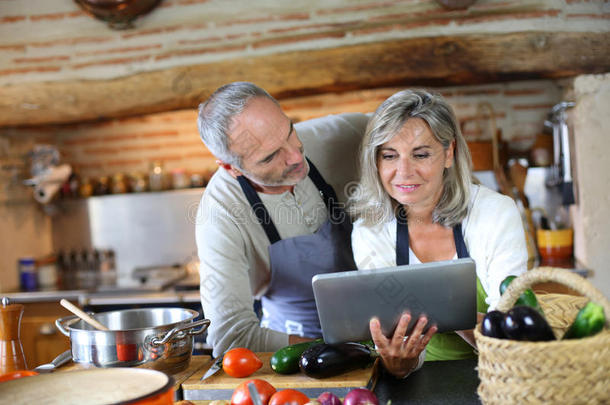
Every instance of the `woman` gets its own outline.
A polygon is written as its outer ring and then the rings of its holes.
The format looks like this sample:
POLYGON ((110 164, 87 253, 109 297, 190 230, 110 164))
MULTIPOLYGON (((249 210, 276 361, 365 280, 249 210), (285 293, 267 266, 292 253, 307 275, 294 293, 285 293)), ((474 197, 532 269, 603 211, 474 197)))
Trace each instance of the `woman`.
MULTIPOLYGON (((453 111, 442 97, 420 90, 404 90, 393 95, 380 105, 368 124, 361 146, 361 176, 358 191, 351 197, 351 212, 356 218, 352 234, 352 244, 355 262, 360 270, 470 257, 476 262, 477 282, 477 308, 479 321, 488 308, 494 308, 499 299, 499 283, 510 274, 518 275, 526 270, 527 254, 524 232, 519 212, 513 200, 480 185, 472 176, 472 164, 467 144, 458 127, 453 111)), ((404 377, 417 368, 426 360, 446 360, 472 357, 475 343, 472 330, 438 334, 434 325, 422 336, 427 320, 420 317, 411 336, 404 336, 410 321, 410 314, 403 314, 392 337, 387 339, 382 333, 377 319, 371 320, 370 329, 386 369, 396 377, 404 377)))

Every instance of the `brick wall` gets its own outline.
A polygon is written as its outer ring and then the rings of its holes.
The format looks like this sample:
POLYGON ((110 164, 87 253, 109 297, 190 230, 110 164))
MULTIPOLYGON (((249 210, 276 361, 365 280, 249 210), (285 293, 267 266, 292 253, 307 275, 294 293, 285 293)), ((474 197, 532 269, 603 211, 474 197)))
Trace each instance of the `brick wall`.
MULTIPOLYGON (((0 128, 0 292, 17 287, 16 258, 26 255, 43 255, 51 250, 50 228, 45 210, 52 212, 52 207, 42 207, 33 202, 30 189, 20 184, 24 178, 29 177, 28 154, 35 144, 52 144, 60 150, 63 163, 69 163, 82 178, 108 176, 120 172, 130 174, 147 172, 152 161, 162 160, 166 171, 182 167, 190 172, 207 175, 216 168, 215 160, 200 140, 196 124, 197 112, 193 109, 91 123, 40 126, 27 128, 0 128)), ((463 125, 465 136, 470 140, 490 140, 489 122, 477 119, 477 106, 482 102, 490 103, 494 111, 497 127, 502 130, 503 139, 510 141, 511 149, 527 150, 542 130, 543 122, 550 108, 561 99, 563 92, 562 82, 544 80, 459 87, 446 87, 434 89, 447 98, 463 125)), ((379 89, 287 99, 280 103, 289 117, 296 122, 334 113, 374 111, 380 103, 400 88, 379 89)))
MULTIPOLYGON (((16 143, 22 149, 33 142, 50 142, 59 148, 63 161, 70 164, 82 177, 95 177, 111 175, 118 172, 129 173, 146 173, 154 160, 161 160, 168 171, 177 168, 204 174, 216 168, 215 159, 205 147, 199 137, 196 124, 197 112, 193 109, 91 123, 12 129, 0 129, 0 138, 6 143, 16 143)), ((524 151, 531 146, 537 134, 541 133, 544 120, 551 107, 560 100, 561 84, 550 80, 460 87, 448 87, 433 89, 443 94, 454 108, 458 119, 462 122, 465 136, 470 140, 490 140, 490 121, 477 117, 477 106, 482 102, 488 102, 493 108, 497 127, 502 130, 502 138, 511 142, 511 148, 524 151)), ((400 89, 396 88, 379 89, 287 99, 280 103, 289 117, 296 121, 300 121, 329 114, 345 112, 372 112, 386 98, 400 89)))
POLYGON ((0 9, 0 85, 33 81, 52 81, 78 78, 93 79, 117 77, 144 71, 230 59, 236 57, 264 55, 304 49, 330 48, 369 42, 403 38, 480 33, 503 33, 525 31, 609 31, 610 4, 602 0, 480 0, 466 10, 446 10, 433 0, 328 0, 258 1, 242 0, 220 1, 198 0, 164 0, 157 9, 135 21, 133 29, 118 31, 109 29, 103 22, 94 19, 81 10, 75 2, 60 0, 3 0, 0 9))

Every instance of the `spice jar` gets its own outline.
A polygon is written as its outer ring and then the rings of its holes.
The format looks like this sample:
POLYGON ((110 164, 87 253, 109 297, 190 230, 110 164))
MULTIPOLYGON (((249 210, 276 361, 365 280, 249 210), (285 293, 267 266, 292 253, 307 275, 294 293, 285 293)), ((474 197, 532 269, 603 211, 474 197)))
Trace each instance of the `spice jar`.
POLYGON ((37 290, 38 286, 37 274, 36 267, 36 263, 34 257, 23 257, 18 260, 18 264, 20 277, 20 287, 22 291, 33 291, 37 290))
POLYGON ((110 178, 107 176, 103 176, 101 177, 100 177, 97 183, 94 188, 94 195, 105 195, 110 193, 110 178))
POLYGON ((57 260, 54 255, 50 255, 43 258, 37 260, 37 272, 38 288, 41 290, 53 290, 57 288, 58 278, 57 264, 57 260))
POLYGON ((134 173, 130 175, 130 186, 131 190, 135 193, 140 192, 144 192, 148 190, 148 181, 146 177, 146 176, 141 173, 134 173))
POLYGON ((190 185, 190 180, 184 168, 176 168, 171 171, 172 181, 172 187, 175 189, 179 189, 188 188, 190 185))
POLYGON ((113 176, 112 181, 111 190, 112 194, 121 194, 129 192, 129 189, 128 180, 124 174, 122 173, 118 173, 113 176))
POLYGON ((165 189, 165 183, 164 179, 165 173, 162 161, 154 161, 151 165, 149 173, 149 186, 151 191, 161 191, 165 189))
POLYGON ((92 196, 94 192, 94 187, 92 181, 88 178, 84 178, 80 186, 79 191, 79 196, 82 198, 86 198, 92 196))

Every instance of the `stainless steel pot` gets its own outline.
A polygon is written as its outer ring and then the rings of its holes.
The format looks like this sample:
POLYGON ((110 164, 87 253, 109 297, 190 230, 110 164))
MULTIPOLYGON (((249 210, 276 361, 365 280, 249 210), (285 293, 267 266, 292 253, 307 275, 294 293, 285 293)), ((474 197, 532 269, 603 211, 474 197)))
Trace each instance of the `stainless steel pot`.
POLYGON ((91 314, 95 319, 110 329, 109 331, 96 330, 75 316, 64 317, 56 320, 56 326, 62 333, 70 338, 73 362, 90 364, 100 367, 138 367, 155 369, 171 374, 187 369, 190 362, 193 345, 193 336, 203 333, 211 322, 206 319, 193 321, 200 314, 196 311, 182 308, 142 308, 91 314), (193 329, 202 326, 197 330, 193 329))

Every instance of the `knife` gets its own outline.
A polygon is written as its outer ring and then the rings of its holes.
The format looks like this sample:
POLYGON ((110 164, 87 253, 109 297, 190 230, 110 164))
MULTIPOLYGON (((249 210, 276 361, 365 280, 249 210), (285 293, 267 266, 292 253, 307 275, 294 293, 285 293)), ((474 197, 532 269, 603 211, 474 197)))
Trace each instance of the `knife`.
POLYGON ((262 401, 254 383, 250 382, 249 384, 248 382, 248 388, 252 402, 256 405, 262 405, 262 401))
POLYGON ((71 350, 69 349, 59 355, 54 359, 53 359, 51 363, 43 364, 34 368, 34 372, 35 371, 39 373, 46 373, 51 372, 55 370, 72 359, 71 350))
POLYGON ((208 378, 213 375, 217 372, 222 369, 222 363, 224 355, 222 355, 217 358, 216 359, 213 364, 206 372, 199 381, 202 381, 208 378))

